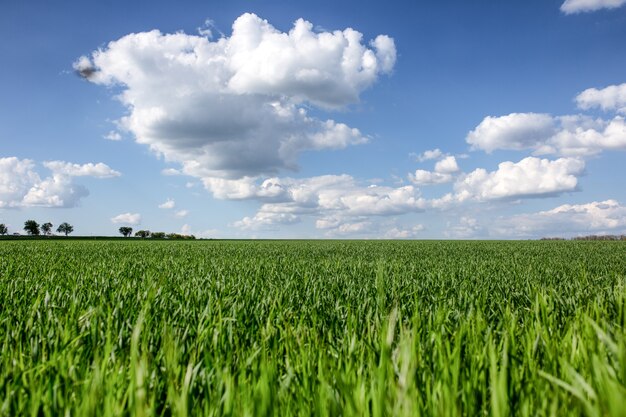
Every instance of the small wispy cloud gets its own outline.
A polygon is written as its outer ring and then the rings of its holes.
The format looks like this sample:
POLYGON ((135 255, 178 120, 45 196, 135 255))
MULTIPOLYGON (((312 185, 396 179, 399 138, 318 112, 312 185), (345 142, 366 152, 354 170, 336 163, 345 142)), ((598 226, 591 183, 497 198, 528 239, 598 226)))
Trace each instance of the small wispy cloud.
POLYGON ((111 218, 111 222, 115 224, 124 224, 137 225, 141 223, 141 215, 138 213, 133 213, 127 212, 129 213, 123 213, 118 215, 111 218))
POLYGON ((158 208, 163 209, 173 209, 175 206, 175 201, 172 199, 167 199, 166 201, 158 206, 158 208))
POLYGON ((567 14, 571 14, 596 11, 602 9, 612 9, 620 7, 625 4, 626 4, 626 0, 565 0, 560 9, 563 13, 567 14))
POLYGON ((120 141, 122 138, 121 134, 119 132, 115 131, 110 131, 105 135, 103 136, 105 139, 113 141, 120 141))
POLYGON ((182 210, 180 210, 175 213, 175 217, 179 218, 183 218, 187 216, 189 213, 189 211, 184 209, 182 210))

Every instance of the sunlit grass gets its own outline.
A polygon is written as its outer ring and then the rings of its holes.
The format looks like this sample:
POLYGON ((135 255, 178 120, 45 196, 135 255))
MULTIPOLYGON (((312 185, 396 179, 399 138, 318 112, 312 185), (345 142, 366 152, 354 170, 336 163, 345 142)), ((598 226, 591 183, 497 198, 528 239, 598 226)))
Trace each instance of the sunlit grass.
POLYGON ((0 416, 77 416, 403 416, 554 415, 623 416, 626 412, 626 242, 105 242, 14 241, 0 243, 0 416))

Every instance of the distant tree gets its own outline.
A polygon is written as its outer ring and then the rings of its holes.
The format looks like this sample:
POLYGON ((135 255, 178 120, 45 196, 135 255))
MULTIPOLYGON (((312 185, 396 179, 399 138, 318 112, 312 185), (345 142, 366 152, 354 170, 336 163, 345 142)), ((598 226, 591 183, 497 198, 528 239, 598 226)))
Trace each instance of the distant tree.
POLYGON ((119 233, 123 235, 125 237, 129 237, 132 233, 133 229, 130 227, 120 227, 119 229, 119 233))
POLYGON ((166 238, 174 240, 178 240, 182 239, 189 240, 193 240, 197 238, 193 235, 185 235, 174 233, 170 233, 166 235, 166 238))
POLYGON ((157 239, 164 239, 166 236, 167 235, 163 232, 153 232, 151 235, 152 238, 157 239))
POLYGON ((8 233, 8 229, 6 225, 4 224, 0 224, 0 235, 6 235, 8 233))
POLYGON ((32 220, 27 220, 24 224, 24 228, 23 228, 27 233, 29 235, 33 236, 37 236, 40 234, 39 229, 39 225, 36 221, 32 220))
POLYGON ((151 236, 151 232, 148 230, 140 230, 135 233, 136 238, 137 237, 143 238, 147 238, 151 236))
POLYGON ((64 222, 60 224, 56 230, 59 233, 64 233, 66 237, 67 236, 74 231, 73 226, 66 222, 64 222))
POLYGON ((50 235, 53 227, 52 223, 48 222, 46 222, 40 226, 40 231, 41 229, 42 234, 47 236, 50 235))

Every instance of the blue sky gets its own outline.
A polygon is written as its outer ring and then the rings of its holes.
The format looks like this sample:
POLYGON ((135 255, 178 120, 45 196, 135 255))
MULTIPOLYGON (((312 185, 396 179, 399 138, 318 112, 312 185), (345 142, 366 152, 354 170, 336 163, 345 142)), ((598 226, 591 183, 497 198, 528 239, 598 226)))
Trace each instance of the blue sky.
POLYGON ((155 231, 192 233, 201 237, 324 238, 528 238, 626 232, 626 193, 623 186, 626 139, 626 0, 570 0, 563 1, 314 2, 100 2, 86 7, 84 2, 5 2, 0 8, 0 222, 19 232, 25 220, 73 223, 77 235, 115 235, 120 225, 155 231))

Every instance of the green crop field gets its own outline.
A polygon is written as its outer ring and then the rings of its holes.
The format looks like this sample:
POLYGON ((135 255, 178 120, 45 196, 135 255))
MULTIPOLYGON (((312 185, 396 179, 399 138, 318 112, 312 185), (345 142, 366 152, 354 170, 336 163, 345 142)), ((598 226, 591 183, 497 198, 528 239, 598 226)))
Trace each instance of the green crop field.
POLYGON ((504 242, 270 241, 196 242, 102 241, 56 241, 0 241, 0 416, 469 416, 626 415, 626 242, 504 242))

